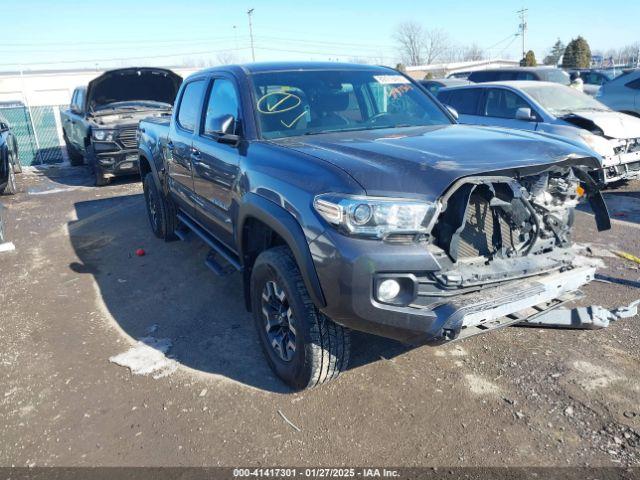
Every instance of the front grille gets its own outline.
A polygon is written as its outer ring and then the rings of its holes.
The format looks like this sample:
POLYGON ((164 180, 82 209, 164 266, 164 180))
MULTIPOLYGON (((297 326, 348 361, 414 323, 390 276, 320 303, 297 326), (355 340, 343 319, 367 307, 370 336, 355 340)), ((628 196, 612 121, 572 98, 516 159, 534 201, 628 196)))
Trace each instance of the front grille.
POLYGON ((122 144, 126 148, 133 148, 137 147, 136 128, 128 128, 120 131, 118 138, 122 144))

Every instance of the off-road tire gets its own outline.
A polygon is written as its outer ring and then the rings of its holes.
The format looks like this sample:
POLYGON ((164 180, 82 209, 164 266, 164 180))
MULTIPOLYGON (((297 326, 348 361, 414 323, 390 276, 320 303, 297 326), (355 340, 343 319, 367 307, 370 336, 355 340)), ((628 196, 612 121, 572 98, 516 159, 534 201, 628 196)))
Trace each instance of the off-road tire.
POLYGON ((98 168, 94 167, 94 178, 95 186, 98 187, 109 185, 111 180, 110 178, 105 177, 104 173, 98 168))
POLYGON ((300 390, 317 386, 335 378, 348 367, 350 351, 350 330, 337 324, 320 312, 311 300, 296 262, 289 248, 285 246, 278 246, 262 252, 256 260, 252 270, 250 290, 254 320, 262 348, 272 369, 287 385, 296 390, 300 390), (295 323, 295 351, 290 361, 284 361, 270 343, 262 309, 263 294, 266 284, 274 280, 284 292, 295 323))
POLYGON ((176 239, 175 232, 178 226, 177 211, 174 202, 160 191, 157 187, 151 172, 145 175, 143 182, 143 187, 146 209, 151 228, 155 236, 166 241, 170 241, 176 239))
POLYGON ((8 166, 9 170, 8 179, 6 184, 4 188, 0 189, 0 194, 13 195, 17 193, 17 187, 15 173, 13 164, 10 160, 8 166))
POLYGON ((66 148, 69 161, 70 165, 75 166, 80 166, 85 163, 83 155, 72 145, 70 143, 65 134, 63 137, 66 148))

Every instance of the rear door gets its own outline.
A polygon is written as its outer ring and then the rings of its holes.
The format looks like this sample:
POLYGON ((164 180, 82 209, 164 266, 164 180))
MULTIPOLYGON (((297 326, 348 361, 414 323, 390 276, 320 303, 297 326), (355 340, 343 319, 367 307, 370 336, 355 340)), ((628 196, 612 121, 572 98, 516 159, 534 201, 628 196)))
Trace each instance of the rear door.
POLYGON ((190 215, 194 215, 194 200, 193 169, 191 152, 193 144, 193 139, 200 123, 200 114, 207 83, 203 76, 189 81, 182 90, 175 115, 170 128, 169 136, 164 153, 166 160, 169 182, 169 188, 173 196, 180 206, 184 210, 190 215))
POLYGON ((459 116, 458 121, 464 124, 477 124, 482 120, 479 115, 480 101, 482 97, 483 89, 474 87, 468 88, 457 88, 449 90, 443 90, 439 92, 438 97, 443 104, 450 106, 456 110, 459 116))
POLYGON ((538 122, 540 118, 531 104, 524 98, 516 92, 503 88, 488 88, 485 95, 482 103, 480 124, 485 125, 527 130, 535 130, 538 122), (519 108, 529 108, 535 118, 530 121, 516 119, 516 113, 519 108))
POLYGON ((198 135, 194 137, 192 156, 195 192, 197 197, 196 204, 196 216, 198 221, 230 248, 234 249, 232 220, 233 210, 233 192, 238 178, 239 166, 239 151, 237 146, 218 142, 222 134, 218 129, 220 118, 231 115, 235 119, 233 134, 241 135, 242 122, 239 95, 235 81, 232 76, 217 75, 211 79, 202 115, 203 120, 198 135))

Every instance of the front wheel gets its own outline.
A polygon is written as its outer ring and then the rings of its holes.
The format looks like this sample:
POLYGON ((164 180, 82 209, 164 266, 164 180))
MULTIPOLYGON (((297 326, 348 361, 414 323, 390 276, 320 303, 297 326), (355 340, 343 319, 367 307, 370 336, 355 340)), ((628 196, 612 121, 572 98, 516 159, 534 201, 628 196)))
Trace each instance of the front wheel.
POLYGON ((310 299, 302 277, 292 254, 287 246, 279 246, 263 252, 258 256, 252 270, 251 281, 251 297, 254 320, 262 348, 273 371, 286 383, 294 389, 299 390, 316 386, 335 378, 347 368, 350 351, 350 341, 349 330, 333 322, 319 311, 310 299))
POLYGON ((14 168, 14 173, 18 174, 22 173, 22 167, 21 165, 18 157, 17 154, 13 154, 15 155, 12 155, 11 160, 13 164, 14 168))
POLYGON ((3 190, 0 190, 0 194, 5 193, 3 194, 13 195, 17 193, 17 186, 15 173, 13 163, 9 160, 8 170, 9 168, 8 175, 8 180, 6 185, 3 190))

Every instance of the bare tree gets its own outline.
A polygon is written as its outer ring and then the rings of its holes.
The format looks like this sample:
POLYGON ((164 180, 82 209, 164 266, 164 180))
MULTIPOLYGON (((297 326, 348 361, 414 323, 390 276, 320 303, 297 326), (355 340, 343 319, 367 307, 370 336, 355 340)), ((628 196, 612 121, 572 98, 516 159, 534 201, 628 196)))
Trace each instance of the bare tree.
POLYGON ((484 50, 476 44, 474 42, 473 44, 463 47, 462 48, 461 61, 478 61, 486 59, 486 54, 484 50))
POLYGON ((229 51, 225 52, 221 52, 217 54, 216 59, 218 64, 221 65, 227 65, 231 64, 238 63, 238 61, 237 56, 232 52, 229 51))
POLYGON ((424 57, 427 64, 432 64, 449 56, 453 49, 451 40, 448 34, 444 31, 440 29, 433 29, 424 32, 424 57))
POLYGON ((424 54, 426 43, 426 36, 423 28, 419 23, 409 21, 400 24, 395 28, 394 38, 398 45, 402 62, 407 65, 412 66, 424 64, 425 60, 424 54))

